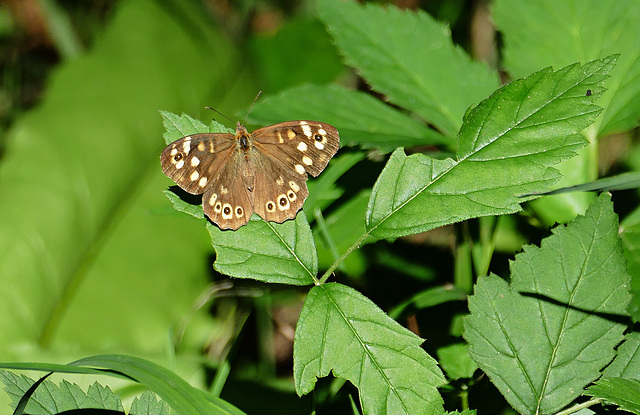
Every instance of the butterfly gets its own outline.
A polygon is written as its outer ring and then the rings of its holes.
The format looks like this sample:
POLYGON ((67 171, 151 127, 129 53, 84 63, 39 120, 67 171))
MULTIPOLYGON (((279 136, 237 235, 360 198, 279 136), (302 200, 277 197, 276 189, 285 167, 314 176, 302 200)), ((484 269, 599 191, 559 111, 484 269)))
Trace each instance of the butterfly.
POLYGON ((221 229, 237 229, 247 223, 254 212, 265 220, 279 223, 295 218, 308 195, 306 182, 309 173, 315 177, 321 173, 338 150, 340 141, 339 134, 335 127, 322 122, 302 120, 284 122, 258 129, 251 133, 238 121, 235 133, 199 133, 186 136, 168 145, 161 154, 162 171, 185 191, 192 194, 203 194, 203 208, 205 215, 221 229))

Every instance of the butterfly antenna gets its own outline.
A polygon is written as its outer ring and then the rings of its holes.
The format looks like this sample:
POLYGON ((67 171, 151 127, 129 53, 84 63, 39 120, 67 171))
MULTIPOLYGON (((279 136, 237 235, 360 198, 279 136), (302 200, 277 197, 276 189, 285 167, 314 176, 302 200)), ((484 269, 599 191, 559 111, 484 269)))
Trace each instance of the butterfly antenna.
POLYGON ((235 121, 231 119, 224 114, 214 108, 207 106, 206 105, 205 109, 209 109, 214 111, 220 115, 227 119, 233 123, 235 123, 235 121))
POLYGON ((259 91, 252 104, 246 116, 245 115, 245 120, 247 119, 255 104, 262 92, 263 91, 259 91))

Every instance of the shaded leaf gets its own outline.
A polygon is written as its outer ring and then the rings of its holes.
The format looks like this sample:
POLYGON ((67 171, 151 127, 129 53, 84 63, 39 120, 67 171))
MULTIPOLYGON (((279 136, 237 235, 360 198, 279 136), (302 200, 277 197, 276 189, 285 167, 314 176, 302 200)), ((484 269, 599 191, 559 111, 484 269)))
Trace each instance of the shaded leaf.
POLYGON ((363 413, 408 413, 439 414, 444 412, 442 406, 443 402, 436 388, 444 384, 444 378, 436 362, 420 346, 423 340, 391 319, 371 301, 353 289, 336 283, 329 283, 313 287, 307 296, 296 328, 294 346, 294 377, 297 393, 302 396, 313 389, 318 377, 327 376, 332 371, 335 376, 348 380, 358 388, 363 413))
POLYGON ((144 391, 141 396, 135 398, 132 403, 130 410, 130 415, 168 415, 171 413, 169 407, 165 402, 158 400, 156 395, 149 391, 144 391))
POLYGON ((560 226, 553 229, 553 235, 543 240, 541 247, 527 246, 511 265, 511 285, 494 275, 480 278, 469 301, 470 316, 465 318, 465 337, 470 345, 470 354, 515 409, 522 413, 553 413, 568 404, 581 393, 582 388, 600 376, 600 370, 611 361, 626 325, 617 321, 618 316, 624 315, 629 299, 628 288, 629 282, 617 235, 618 224, 609 195, 603 194, 589 209, 584 217, 580 217, 566 227, 560 226))
POLYGON ((636 331, 632 331, 625 336, 625 341, 618 347, 616 356, 612 363, 604 370, 603 374, 607 377, 616 377, 640 380, 640 332, 636 331))

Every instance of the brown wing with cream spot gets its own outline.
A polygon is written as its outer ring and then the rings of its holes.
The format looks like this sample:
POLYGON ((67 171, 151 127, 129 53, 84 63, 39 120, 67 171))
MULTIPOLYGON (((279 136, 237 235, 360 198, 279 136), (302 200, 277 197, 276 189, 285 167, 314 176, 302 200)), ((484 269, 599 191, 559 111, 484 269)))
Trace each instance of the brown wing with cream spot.
POLYGON ((339 134, 336 128, 328 124, 314 121, 290 121, 277 124, 256 130, 252 134, 256 148, 267 157, 277 160, 281 165, 286 166, 302 178, 306 179, 305 171, 315 177, 321 173, 338 150, 340 142, 339 134))
POLYGON ((202 133, 186 136, 168 145, 163 151, 161 155, 162 170, 167 176, 176 182, 180 188, 192 194, 203 194, 216 179, 235 150, 235 135, 224 133, 202 133))

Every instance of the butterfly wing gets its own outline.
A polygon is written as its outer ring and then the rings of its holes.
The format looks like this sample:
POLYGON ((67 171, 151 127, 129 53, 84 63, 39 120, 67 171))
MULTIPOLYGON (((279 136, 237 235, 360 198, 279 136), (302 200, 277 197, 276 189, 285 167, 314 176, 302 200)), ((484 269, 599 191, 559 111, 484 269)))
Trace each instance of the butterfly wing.
POLYGON ((295 172, 306 180, 306 172, 315 177, 321 173, 338 150, 340 142, 339 134, 336 128, 328 124, 314 121, 289 121, 258 129, 252 133, 254 144, 260 152, 270 158, 278 161, 282 165, 292 167, 295 172))
POLYGON ((235 148, 235 135, 224 133, 202 133, 186 136, 168 145, 163 151, 161 155, 162 170, 167 176, 176 182, 180 188, 192 194, 203 194, 216 179, 222 169, 233 155, 235 148))
POLYGON ((180 188, 192 194, 203 194, 203 209, 205 214, 222 229, 236 229, 247 223, 253 211, 253 194, 247 189, 254 186, 250 179, 255 175, 251 168, 237 148, 235 135, 222 133, 202 133, 184 137, 168 145, 164 150, 161 156, 161 161, 163 172, 177 183, 180 188))

